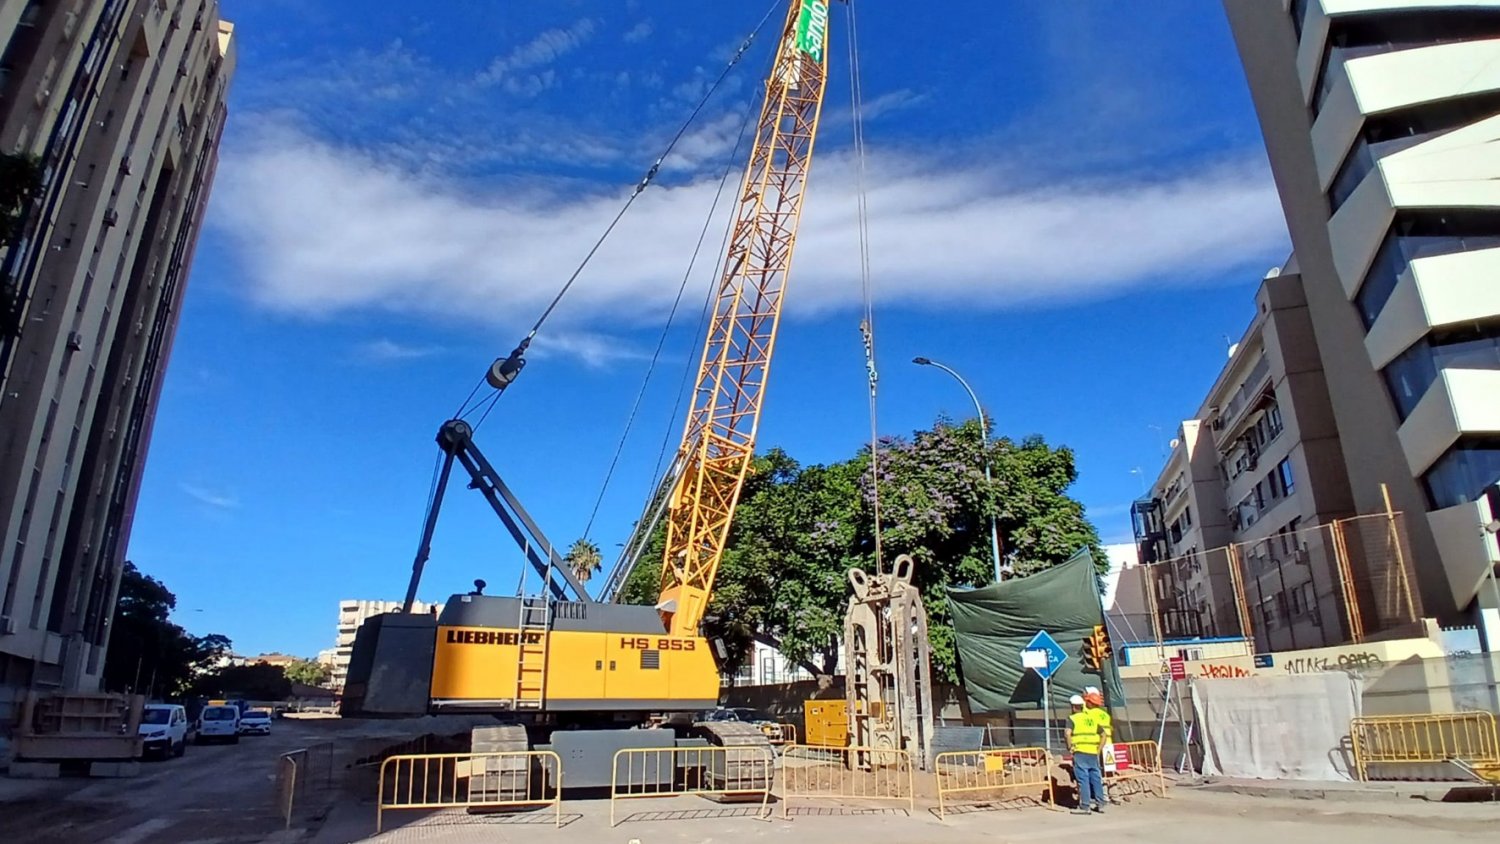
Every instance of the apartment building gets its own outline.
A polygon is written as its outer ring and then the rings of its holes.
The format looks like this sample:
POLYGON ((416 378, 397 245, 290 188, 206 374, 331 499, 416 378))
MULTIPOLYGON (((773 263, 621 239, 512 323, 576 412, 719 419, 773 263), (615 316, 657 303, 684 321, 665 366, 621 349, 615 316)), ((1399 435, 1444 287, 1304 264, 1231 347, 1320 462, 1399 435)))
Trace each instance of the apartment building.
MULTIPOLYGON (((330 688, 342 689, 346 681, 357 631, 364 621, 374 616, 391 612, 399 612, 402 608, 402 601, 354 600, 340 600, 335 645, 331 652, 320 652, 320 662, 328 653, 331 672, 328 684, 330 688)), ((412 613, 438 615, 442 612, 443 604, 413 601, 412 613)))
POLYGON ((1257 650, 1267 652, 1342 643, 1347 635, 1338 625, 1338 590, 1330 556, 1308 546, 1319 534, 1311 529, 1354 512, 1348 478, 1301 277, 1295 259, 1265 278, 1255 296, 1255 315, 1194 417, 1181 423, 1169 457, 1151 493, 1134 507, 1141 562, 1150 567, 1151 611, 1156 616, 1154 636, 1168 639, 1237 636, 1253 639, 1257 650))
POLYGON ((29 189, 19 209, 6 209, 0 247, 0 503, 0 724, 9 719, 8 707, 25 688, 97 688, 155 408, 217 158, 235 57, 232 27, 220 21, 213 0, 0 0, 0 156, 10 188, 24 181, 29 189))
POLYGON ((1383 508, 1383 484, 1406 519, 1421 598, 1428 613, 1448 622, 1466 618, 1497 600, 1486 583, 1500 557, 1495 535, 1484 530, 1500 512, 1500 283, 1500 0, 1223 0, 1252 93, 1300 268, 1356 510, 1369 513, 1383 508))

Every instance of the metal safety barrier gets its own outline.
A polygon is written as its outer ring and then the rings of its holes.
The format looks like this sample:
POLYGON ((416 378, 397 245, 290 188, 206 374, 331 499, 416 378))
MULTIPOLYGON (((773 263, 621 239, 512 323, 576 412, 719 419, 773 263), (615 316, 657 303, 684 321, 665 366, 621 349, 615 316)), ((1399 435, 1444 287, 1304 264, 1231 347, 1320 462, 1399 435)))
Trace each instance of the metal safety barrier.
POLYGON ((276 808, 284 823, 284 829, 290 829, 299 810, 305 813, 313 813, 332 792, 334 781, 334 762, 335 744, 323 743, 283 753, 277 760, 275 787, 276 808))
POLYGON ((760 797, 762 819, 767 816, 775 764, 773 752, 766 746, 643 748, 618 749, 613 758, 610 791, 610 826, 617 826, 616 809, 619 800, 698 795, 745 800, 760 797))
POLYGON ((391 756, 381 764, 377 808, 377 832, 383 830, 383 813, 392 810, 452 809, 490 809, 552 806, 556 825, 561 826, 562 763, 560 757, 552 751, 512 751, 487 753, 419 754, 391 756))
POLYGON ((1155 793, 1163 798, 1167 797, 1164 772, 1161 761, 1160 746, 1154 741, 1139 741, 1114 744, 1114 771, 1105 770, 1103 777, 1105 784, 1136 780, 1142 781, 1149 792, 1151 780, 1155 780, 1156 786, 1155 793))
POLYGON ((771 744, 779 745, 797 744, 798 735, 796 725, 789 723, 778 723, 773 726, 769 725, 764 729, 771 744))
POLYGON ((782 793, 783 817, 787 817, 794 799, 865 800, 905 800, 909 813, 914 811, 913 761, 908 751, 898 749, 863 747, 827 747, 807 745, 786 745, 782 755, 782 793))
POLYGON ((299 767, 305 770, 308 750, 304 748, 283 754, 279 757, 276 777, 277 797, 277 808, 284 821, 284 829, 290 829, 297 795, 299 767))
POLYGON ((993 802, 984 795, 995 795, 1010 791, 1032 792, 1038 801, 1055 806, 1056 799, 1050 754, 1044 748, 1016 748, 1012 749, 969 751, 951 751, 938 754, 934 764, 939 804, 939 817, 944 820, 948 805, 956 794, 978 803, 993 802))
POLYGON ((1350 732, 1356 769, 1360 781, 1368 781, 1368 767, 1372 764, 1425 764, 1462 762, 1471 765, 1500 764, 1500 737, 1497 733, 1495 715, 1482 711, 1456 713, 1359 717, 1351 721, 1350 732))

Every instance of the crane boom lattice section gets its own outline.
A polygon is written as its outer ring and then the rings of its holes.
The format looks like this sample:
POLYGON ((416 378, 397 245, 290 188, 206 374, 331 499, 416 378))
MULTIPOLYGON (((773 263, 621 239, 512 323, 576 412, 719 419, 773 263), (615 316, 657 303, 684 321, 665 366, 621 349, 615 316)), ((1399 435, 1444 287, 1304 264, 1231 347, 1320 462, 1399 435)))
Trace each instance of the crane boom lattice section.
POLYGON ((727 540, 730 523, 753 454, 766 381, 777 332, 826 85, 828 0, 793 0, 784 29, 757 128, 707 336, 681 446, 685 467, 671 496, 659 608, 673 635, 697 634, 727 540))

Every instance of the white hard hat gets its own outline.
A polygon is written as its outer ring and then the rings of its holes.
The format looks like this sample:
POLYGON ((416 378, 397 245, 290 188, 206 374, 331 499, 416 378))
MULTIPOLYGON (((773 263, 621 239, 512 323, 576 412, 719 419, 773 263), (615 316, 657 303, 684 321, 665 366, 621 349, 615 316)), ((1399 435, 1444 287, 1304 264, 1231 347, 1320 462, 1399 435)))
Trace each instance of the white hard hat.
POLYGON ((1082 696, 1075 694, 1070 697, 1069 702, 1072 705, 1078 706, 1082 706, 1084 703, 1082 696))
POLYGON ((1094 686, 1089 686, 1084 689, 1084 694, 1101 694, 1100 689, 1094 686))

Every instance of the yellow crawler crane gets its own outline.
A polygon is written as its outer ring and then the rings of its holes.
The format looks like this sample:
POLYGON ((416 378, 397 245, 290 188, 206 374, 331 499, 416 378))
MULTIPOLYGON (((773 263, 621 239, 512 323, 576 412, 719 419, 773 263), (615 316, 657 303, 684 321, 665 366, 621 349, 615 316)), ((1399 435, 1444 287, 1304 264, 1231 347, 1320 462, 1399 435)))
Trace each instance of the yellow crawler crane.
MULTIPOLYGON (((827 82, 828 0, 791 0, 759 118, 716 293, 683 437, 670 473, 671 491, 666 503, 667 539, 659 599, 654 609, 593 600, 475 443, 472 426, 461 418, 444 423, 437 438, 443 457, 407 594, 406 611, 373 617, 358 632, 341 707, 346 716, 371 717, 457 711, 495 713, 515 725, 475 732, 474 749, 524 749, 546 740, 569 760, 568 784, 580 787, 607 785, 613 751, 627 747, 659 747, 696 739, 667 730, 638 730, 654 713, 690 713, 717 705, 720 678, 716 659, 700 630, 754 447, 827 82), (436 617, 410 613, 454 463, 463 467, 544 581, 536 597, 488 597, 477 580, 474 593, 453 596, 436 617)), ((721 744, 765 743, 765 737, 752 725, 722 722, 698 725, 698 739, 721 744)), ((508 357, 495 362, 486 378, 498 391, 507 388, 524 366, 529 337, 508 357)), ((604 592, 616 596, 630 567, 618 566, 604 592)), ((632 545, 640 548, 661 515, 639 529, 632 545)))

